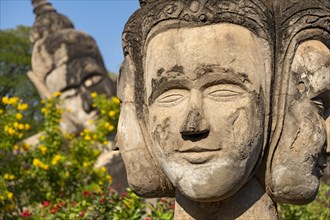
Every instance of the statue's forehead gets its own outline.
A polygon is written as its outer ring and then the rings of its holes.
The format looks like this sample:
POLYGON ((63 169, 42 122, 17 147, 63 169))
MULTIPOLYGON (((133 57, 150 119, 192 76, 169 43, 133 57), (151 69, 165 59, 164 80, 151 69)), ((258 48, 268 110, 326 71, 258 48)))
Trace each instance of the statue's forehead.
MULTIPOLYGON (((198 70, 203 66, 212 65, 217 65, 226 69, 231 69, 238 73, 246 74, 256 83, 260 82, 260 74, 265 72, 265 59, 264 48, 267 43, 246 28, 238 25, 223 23, 221 24, 210 25, 199 27, 174 29, 170 29, 156 35, 148 39, 145 53, 146 53, 144 65, 145 67, 146 79, 150 82, 151 78, 155 78, 162 71, 168 72, 174 69, 179 69, 185 74, 198 74, 198 70)), ((195 76, 190 77, 195 79, 195 76)))

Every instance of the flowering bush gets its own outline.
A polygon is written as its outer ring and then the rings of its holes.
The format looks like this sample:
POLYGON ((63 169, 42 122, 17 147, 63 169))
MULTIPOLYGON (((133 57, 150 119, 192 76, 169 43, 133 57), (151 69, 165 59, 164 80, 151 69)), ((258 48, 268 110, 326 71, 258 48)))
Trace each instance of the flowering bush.
POLYGON ((55 93, 51 99, 43 100, 43 106, 41 110, 44 116, 44 128, 40 133, 39 143, 35 146, 31 146, 23 141, 27 138, 26 131, 30 130, 30 125, 25 122, 25 111, 29 106, 16 97, 9 98, 5 97, 1 100, 6 108, 0 110, 0 155, 2 159, 0 165, 4 169, 0 169, 0 219, 15 219, 19 218, 30 219, 129 219, 154 218, 171 219, 173 215, 173 208, 164 199, 159 201, 155 206, 147 205, 142 198, 138 197, 129 188, 125 194, 119 195, 111 186, 111 178, 104 167, 94 169, 94 162, 101 152, 103 146, 108 144, 108 137, 114 135, 119 116, 119 108, 120 102, 118 98, 113 97, 109 100, 103 95, 92 93, 94 100, 94 107, 99 109, 101 116, 99 120, 95 122, 96 130, 92 131, 86 129, 81 132, 79 137, 69 134, 62 133, 59 125, 63 111, 59 108, 60 104, 58 97, 61 93, 55 93), (145 213, 148 207, 151 214, 145 213))

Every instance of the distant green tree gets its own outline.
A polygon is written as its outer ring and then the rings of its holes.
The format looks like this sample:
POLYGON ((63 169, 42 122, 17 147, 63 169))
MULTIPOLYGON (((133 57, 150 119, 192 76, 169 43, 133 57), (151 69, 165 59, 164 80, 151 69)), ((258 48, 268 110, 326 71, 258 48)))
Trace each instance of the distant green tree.
MULTIPOLYGON (((25 103, 29 104, 28 115, 32 129, 30 130, 30 134, 32 134, 39 130, 41 125, 42 115, 40 111, 40 98, 35 88, 28 78, 27 75, 27 71, 31 69, 31 57, 32 45, 29 40, 30 27, 22 26, 17 26, 17 28, 13 29, 0 30, 0 98, 17 96, 21 98, 25 103)), ((4 104, 0 101, 0 108, 5 108, 4 104)))

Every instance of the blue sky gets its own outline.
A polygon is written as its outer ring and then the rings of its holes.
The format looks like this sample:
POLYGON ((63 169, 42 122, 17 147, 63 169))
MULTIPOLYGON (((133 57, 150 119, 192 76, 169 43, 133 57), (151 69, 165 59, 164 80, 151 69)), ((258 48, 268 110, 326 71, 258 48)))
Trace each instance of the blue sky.
MULTIPOLYGON (((139 6, 138 0, 48 0, 58 12, 68 16, 74 24, 76 29, 87 33, 94 37, 101 51, 107 69, 113 72, 118 73, 120 65, 123 59, 121 44, 121 34, 124 26, 129 17, 139 6)), ((32 26, 34 21, 34 15, 31 0, 0 0, 0 30, 14 28, 18 25, 32 26)))

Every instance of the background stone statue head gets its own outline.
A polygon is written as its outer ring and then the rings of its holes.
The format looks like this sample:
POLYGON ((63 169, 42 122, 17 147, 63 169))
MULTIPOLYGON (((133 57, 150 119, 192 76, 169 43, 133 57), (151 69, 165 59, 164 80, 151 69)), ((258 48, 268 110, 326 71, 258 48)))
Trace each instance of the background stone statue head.
POLYGON ((266 177, 266 188, 268 193, 276 201, 298 204, 304 204, 313 200, 317 193, 323 169, 326 165, 325 153, 327 140, 325 120, 329 120, 330 106, 330 28, 329 24, 330 18, 330 1, 324 1, 312 2, 308 1, 279 1, 276 6, 278 34, 276 61, 276 72, 273 101, 272 130, 266 177))
POLYGON ((273 51, 274 33, 271 13, 268 9, 268 2, 259 1, 255 3, 251 1, 236 2, 232 1, 183 1, 140 1, 142 6, 138 11, 133 14, 127 23, 123 35, 123 46, 125 58, 119 77, 118 94, 123 103, 118 127, 117 142, 126 166, 130 186, 139 194, 145 196, 164 196, 173 195, 174 188, 180 191, 184 196, 197 201, 212 201, 226 199, 235 193, 254 175, 263 156, 269 129, 270 93, 273 70, 273 51))
POLYGON ((89 121, 96 118, 97 113, 92 104, 91 92, 95 92, 104 94, 111 96, 115 94, 115 84, 108 76, 99 50, 94 39, 87 34, 73 29, 73 25, 69 19, 65 16, 57 13, 55 9, 45 0, 33 0, 34 11, 36 15, 36 19, 31 32, 31 40, 34 44, 32 55, 32 70, 28 74, 29 77, 36 86, 42 98, 48 98, 55 92, 61 92, 62 106, 71 110, 63 114, 62 126, 66 132, 77 134, 85 128, 91 128, 92 126, 89 121))

